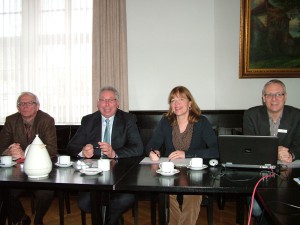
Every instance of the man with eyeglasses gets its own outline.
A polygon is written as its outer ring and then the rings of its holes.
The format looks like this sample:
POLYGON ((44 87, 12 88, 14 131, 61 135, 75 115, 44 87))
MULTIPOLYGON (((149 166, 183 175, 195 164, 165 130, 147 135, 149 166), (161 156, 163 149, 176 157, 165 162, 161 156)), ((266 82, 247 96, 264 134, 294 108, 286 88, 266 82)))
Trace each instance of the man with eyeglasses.
MULTIPOLYGON (((279 140, 278 153, 278 159, 284 163, 290 163, 295 160, 300 158, 300 109, 291 106, 285 105, 287 98, 287 94, 285 85, 281 80, 274 79, 267 82, 264 86, 262 92, 262 97, 263 105, 251 108, 245 111, 243 121, 243 134, 246 135, 273 136, 277 136, 279 140)), ((259 224, 267 224, 265 217, 261 218, 262 211, 256 200, 253 207, 253 215, 263 221, 259 224)))
MULTIPOLYGON (((99 98, 97 102, 98 111, 83 117, 80 126, 68 145, 68 151, 71 156, 89 158, 93 157, 98 158, 100 157, 113 159, 133 157, 134 156, 141 156, 143 153, 143 144, 136 123, 136 119, 134 115, 123 111, 119 109, 119 96, 118 91, 114 88, 109 86, 101 88, 99 94, 99 98)), ((134 194, 120 193, 112 193, 110 201, 110 224, 114 225, 123 224, 122 214, 128 210, 133 205, 135 198, 134 194)), ((91 212, 90 199, 90 193, 86 192, 80 192, 78 198, 78 202, 79 208, 86 212, 91 212)))
MULTIPOLYGON (((45 145, 47 145, 47 149, 51 157, 55 157, 57 152, 57 141, 55 123, 52 117, 39 109, 40 105, 39 101, 36 95, 30 92, 24 92, 17 98, 17 106, 18 112, 7 117, 4 125, 0 133, 0 155, 11 155, 15 159, 19 159, 21 162, 24 158, 24 152, 29 144, 31 144, 37 133, 45 145)), ((15 189, 10 191, 10 202, 8 212, 13 224, 26 225, 31 223, 30 217, 26 215, 23 207, 19 199, 20 194, 27 190, 17 190, 15 189)), ((43 218, 50 206, 54 195, 54 191, 42 190, 32 191, 36 198, 36 212, 34 222, 35 225, 39 224, 43 224, 43 218)))

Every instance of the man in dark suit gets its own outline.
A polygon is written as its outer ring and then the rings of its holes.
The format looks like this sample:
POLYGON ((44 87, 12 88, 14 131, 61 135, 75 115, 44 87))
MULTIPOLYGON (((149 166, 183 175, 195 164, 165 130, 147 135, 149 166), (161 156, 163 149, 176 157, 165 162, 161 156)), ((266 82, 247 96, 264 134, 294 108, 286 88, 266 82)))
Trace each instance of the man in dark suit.
MULTIPOLYGON (((55 123, 52 117, 39 109, 40 105, 39 101, 36 95, 30 92, 24 92, 18 97, 17 104, 18 112, 7 117, 3 128, 0 133, 0 155, 10 155, 14 158, 19 159, 24 159, 25 150, 28 145, 31 144, 37 133, 47 148, 50 157, 55 157, 57 152, 57 141, 55 123)), ((30 224, 31 220, 25 213, 24 209, 18 197, 24 190, 11 190, 8 211, 12 221, 14 224, 23 225, 30 224)), ((34 221, 34 225, 43 224, 43 218, 51 204, 53 198, 54 192, 49 190, 37 190, 33 192, 36 198, 36 213, 34 221)))
MULTIPOLYGON (((136 123, 136 119, 134 115, 125 112, 119 109, 119 95, 116 89, 112 87, 105 87, 100 90, 99 97, 97 104, 99 111, 83 117, 81 123, 81 125, 68 145, 68 152, 73 156, 78 156, 87 158, 91 158, 95 156, 114 159, 137 156, 141 156, 143 153, 143 145, 136 123)), ((122 214, 128 210, 133 204, 135 198, 133 194, 121 193, 114 193, 111 195, 110 208, 111 213, 110 216, 111 224, 120 224, 120 220, 122 220, 122 214)), ((90 212, 90 193, 84 192, 79 194, 78 203, 80 208, 86 212, 90 212)))
MULTIPOLYGON (((291 106, 285 105, 287 98, 286 86, 279 80, 274 79, 266 83, 262 91, 262 97, 263 105, 254 107, 249 109, 244 113, 243 126, 243 131, 244 135, 276 136, 279 138, 278 155, 279 160, 284 163, 289 163, 300 158, 300 109, 291 106)), ((261 222, 258 224, 268 224, 265 218, 262 214, 262 210, 256 201, 254 201, 253 210, 253 214, 261 222)))

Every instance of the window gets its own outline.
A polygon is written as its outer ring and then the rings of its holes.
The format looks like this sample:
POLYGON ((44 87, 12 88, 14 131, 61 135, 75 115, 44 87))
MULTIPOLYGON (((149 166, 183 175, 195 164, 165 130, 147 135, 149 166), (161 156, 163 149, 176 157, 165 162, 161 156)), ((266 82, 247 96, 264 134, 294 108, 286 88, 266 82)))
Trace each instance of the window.
POLYGON ((19 94, 24 91, 29 91, 35 93, 39 98, 41 104, 40 109, 48 113, 55 118, 56 124, 78 124, 83 116, 92 112, 92 4, 92 0, 3 0, 0 4, 0 96, 1 105, 0 110, 0 123, 4 123, 6 115, 16 112, 16 101, 19 94))

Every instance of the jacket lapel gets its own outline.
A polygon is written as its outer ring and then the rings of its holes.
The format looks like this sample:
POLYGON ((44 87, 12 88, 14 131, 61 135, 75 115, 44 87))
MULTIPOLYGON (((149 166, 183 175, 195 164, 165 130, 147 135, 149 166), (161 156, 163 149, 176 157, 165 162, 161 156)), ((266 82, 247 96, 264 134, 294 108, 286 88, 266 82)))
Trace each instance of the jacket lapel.
POLYGON ((115 115, 112 127, 111 140, 111 144, 113 148, 117 145, 115 144, 118 143, 118 139, 122 137, 122 130, 123 125, 121 121, 122 120, 118 109, 115 115))
POLYGON ((260 114, 261 118, 258 118, 258 119, 260 122, 259 129, 261 134, 268 136, 270 136, 270 129, 269 118, 266 107, 263 107, 263 109, 260 114))

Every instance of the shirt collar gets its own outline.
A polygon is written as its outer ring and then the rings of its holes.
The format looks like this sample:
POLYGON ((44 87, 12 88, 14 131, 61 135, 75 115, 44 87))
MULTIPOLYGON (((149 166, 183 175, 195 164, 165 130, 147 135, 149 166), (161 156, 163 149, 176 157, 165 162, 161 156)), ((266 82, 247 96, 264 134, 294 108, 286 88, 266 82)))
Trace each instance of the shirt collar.
POLYGON ((110 123, 111 125, 114 120, 115 115, 111 116, 112 117, 107 118, 101 115, 102 121, 102 123, 105 123, 105 120, 108 119, 109 119, 110 123))

